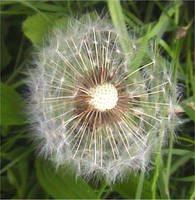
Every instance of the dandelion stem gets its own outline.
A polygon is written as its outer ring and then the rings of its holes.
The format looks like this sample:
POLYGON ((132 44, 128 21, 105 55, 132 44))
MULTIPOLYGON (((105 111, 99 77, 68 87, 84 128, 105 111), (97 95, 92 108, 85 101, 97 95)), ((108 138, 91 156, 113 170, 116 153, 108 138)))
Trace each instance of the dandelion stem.
POLYGON ((160 173, 161 163, 162 165, 161 161, 162 162, 161 158, 162 160, 161 156, 161 152, 163 140, 163 133, 159 142, 159 146, 157 154, 155 160, 155 170, 152 183, 152 199, 156 199, 156 191, 157 181, 160 173))
POLYGON ((167 161, 166 177, 166 184, 165 182, 166 187, 165 189, 168 196, 169 196, 169 180, 170 172, 172 157, 173 142, 173 133, 170 134, 169 145, 169 151, 167 161))
POLYGON ((119 32, 119 33, 123 36, 119 38, 119 40, 124 52, 127 53, 130 51, 131 40, 129 39, 129 35, 127 31, 127 29, 125 23, 124 17, 122 11, 121 5, 119 0, 111 1, 113 0, 107 0, 108 5, 112 20, 115 27, 119 32))
POLYGON ((136 192, 135 199, 141 199, 142 190, 143 186, 144 178, 144 174, 145 173, 141 172, 139 178, 139 180, 136 192))
POLYGON ((107 186, 106 182, 104 181, 98 193, 97 198, 98 199, 102 199, 102 195, 103 195, 107 186))

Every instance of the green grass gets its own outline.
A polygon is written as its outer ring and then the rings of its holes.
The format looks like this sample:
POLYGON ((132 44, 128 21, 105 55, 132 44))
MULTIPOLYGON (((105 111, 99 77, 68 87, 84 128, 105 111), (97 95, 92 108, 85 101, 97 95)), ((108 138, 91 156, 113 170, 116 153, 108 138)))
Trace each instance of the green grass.
MULTIPOLYGON (((70 198, 74 199, 87 198, 95 198, 99 199, 110 198, 116 199, 120 198, 143 199, 195 199, 194 150, 195 141, 193 136, 195 116, 195 109, 194 58, 193 39, 194 31, 194 3, 191 1, 182 1, 178 0, 172 1, 121 1, 123 2, 109 0, 105 1, 34 1, 17 0, 13 1, 0 1, 1 29, 1 121, 1 168, 0 172, 1 178, 1 199, 24 199, 33 198, 37 199, 44 198, 70 198), (120 41, 123 50, 127 53, 131 39, 128 33, 128 29, 144 33, 140 39, 144 49, 148 40, 155 40, 155 45, 159 48, 162 55, 170 64, 169 66, 174 78, 175 82, 183 88, 180 91, 182 95, 179 104, 184 110, 179 114, 181 120, 181 124, 176 130, 176 139, 172 135, 164 148, 160 143, 158 152, 154 159, 154 163, 151 170, 146 173, 130 174, 129 179, 123 181, 112 185, 107 185, 103 181, 97 184, 93 181, 87 182, 81 178, 75 179, 74 174, 69 173, 68 167, 63 171, 56 171, 49 162, 43 160, 38 157, 31 140, 32 131, 29 127, 27 119, 23 112, 24 108, 25 94, 27 90, 25 83, 27 69, 32 56, 33 49, 41 46, 43 37, 51 27, 58 23, 65 23, 68 17, 73 16, 81 16, 94 9, 101 14, 102 12, 109 13, 112 22, 117 30, 124 34, 120 41)), ((138 52, 135 68, 139 66, 138 61, 142 59, 142 52, 138 52)))

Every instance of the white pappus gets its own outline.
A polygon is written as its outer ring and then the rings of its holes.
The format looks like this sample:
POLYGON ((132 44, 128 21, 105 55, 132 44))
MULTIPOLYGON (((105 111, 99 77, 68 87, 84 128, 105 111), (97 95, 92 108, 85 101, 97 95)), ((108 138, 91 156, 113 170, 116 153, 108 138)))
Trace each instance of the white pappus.
POLYGON ((48 38, 47 44, 38 51, 34 69, 30 71, 30 82, 29 86, 31 90, 30 100, 31 120, 34 125, 35 133, 35 139, 39 144, 39 152, 54 162, 56 166, 62 166, 67 163, 72 163, 77 174, 90 178, 97 175, 104 176, 108 182, 113 182, 126 176, 129 171, 136 171, 140 170, 145 171, 151 159, 151 154, 155 152, 157 147, 162 139, 165 140, 169 132, 174 128, 176 121, 174 107, 176 104, 176 86, 172 83, 170 74, 167 70, 165 64, 155 50, 150 44, 143 53, 142 59, 138 67, 134 68, 134 62, 137 58, 141 45, 135 37, 131 38, 132 44, 128 53, 124 52, 120 46, 119 40, 122 36, 114 28, 107 18, 100 19, 98 16, 97 19, 72 20, 66 28, 56 27, 48 38))

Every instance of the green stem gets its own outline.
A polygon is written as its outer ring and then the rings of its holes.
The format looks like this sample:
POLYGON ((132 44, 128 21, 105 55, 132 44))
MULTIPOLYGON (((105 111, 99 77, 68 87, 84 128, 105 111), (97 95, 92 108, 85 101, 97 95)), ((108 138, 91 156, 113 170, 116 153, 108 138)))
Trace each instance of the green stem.
POLYGON ((173 142, 173 134, 175 133, 171 133, 169 143, 169 151, 167 161, 167 165, 166 176, 166 180, 165 187, 166 193, 169 197, 169 180, 170 172, 172 157, 173 142))
POLYGON ((101 187, 97 196, 97 199, 101 199, 102 196, 105 191, 106 187, 107 187, 107 183, 105 181, 102 185, 102 187, 101 187))
POLYGON ((4 168, 0 170, 0 174, 1 174, 6 171, 10 168, 14 166, 15 164, 26 156, 33 151, 33 148, 31 148, 19 156, 11 162, 4 167, 4 168))
POLYGON ((136 192, 135 199, 141 199, 141 197, 143 186, 144 178, 144 174, 145 173, 141 172, 139 177, 139 181, 136 192))
POLYGON ((124 52, 127 53, 128 53, 131 48, 130 49, 131 42, 129 38, 129 35, 126 26, 125 21, 122 10, 119 0, 107 0, 108 6, 113 23, 116 29, 120 34, 119 37, 119 41, 124 52))
POLYGON ((24 5, 25 6, 29 7, 30 8, 41 15, 42 17, 50 23, 52 24, 52 21, 50 20, 49 19, 44 13, 45 12, 42 12, 33 5, 33 2, 30 1, 26 2, 28 1, 18 0, 13 0, 20 3, 24 5))
POLYGON ((162 135, 160 142, 159 141, 159 146, 155 160, 155 165, 156 165, 154 174, 152 184, 152 199, 156 199, 156 195, 157 181, 159 176, 161 164, 161 153, 163 138, 163 137, 162 135))
POLYGON ((25 56, 26 56, 26 57, 20 65, 20 66, 16 68, 16 64, 18 64, 16 61, 15 68, 15 69, 8 79, 7 78, 6 84, 10 84, 13 80, 18 74, 20 71, 21 73, 21 69, 25 66, 26 60, 27 60, 29 55, 32 50, 32 48, 29 48, 25 51, 27 52, 25 56))

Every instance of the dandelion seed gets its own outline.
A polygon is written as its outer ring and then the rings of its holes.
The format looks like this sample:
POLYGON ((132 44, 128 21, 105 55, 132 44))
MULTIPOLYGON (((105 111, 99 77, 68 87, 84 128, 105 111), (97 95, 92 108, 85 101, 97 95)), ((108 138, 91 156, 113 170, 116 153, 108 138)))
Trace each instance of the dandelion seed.
POLYGON ((152 49, 146 54, 147 62, 142 64, 134 71, 131 70, 131 61, 139 50, 139 46, 133 45, 127 57, 120 47, 119 41, 120 35, 110 24, 106 19, 99 19, 96 21, 90 19, 85 23, 74 21, 67 31, 57 27, 54 32, 50 37, 49 45, 41 49, 39 53, 39 58, 36 62, 36 67, 31 73, 31 83, 30 87, 32 91, 31 97, 32 101, 31 107, 33 116, 33 122, 37 122, 35 126, 37 132, 36 136, 40 142, 41 153, 55 162, 57 166, 63 165, 66 163, 72 163, 78 175, 82 175, 90 178, 96 173, 106 177, 108 182, 113 182, 119 178, 123 178, 128 171, 136 171, 140 170, 145 171, 150 161, 151 153, 155 153, 155 149, 159 141, 158 136, 167 132, 173 126, 175 114, 171 112, 171 121, 169 110, 173 108, 176 103, 175 87, 164 67, 162 67, 152 49))

